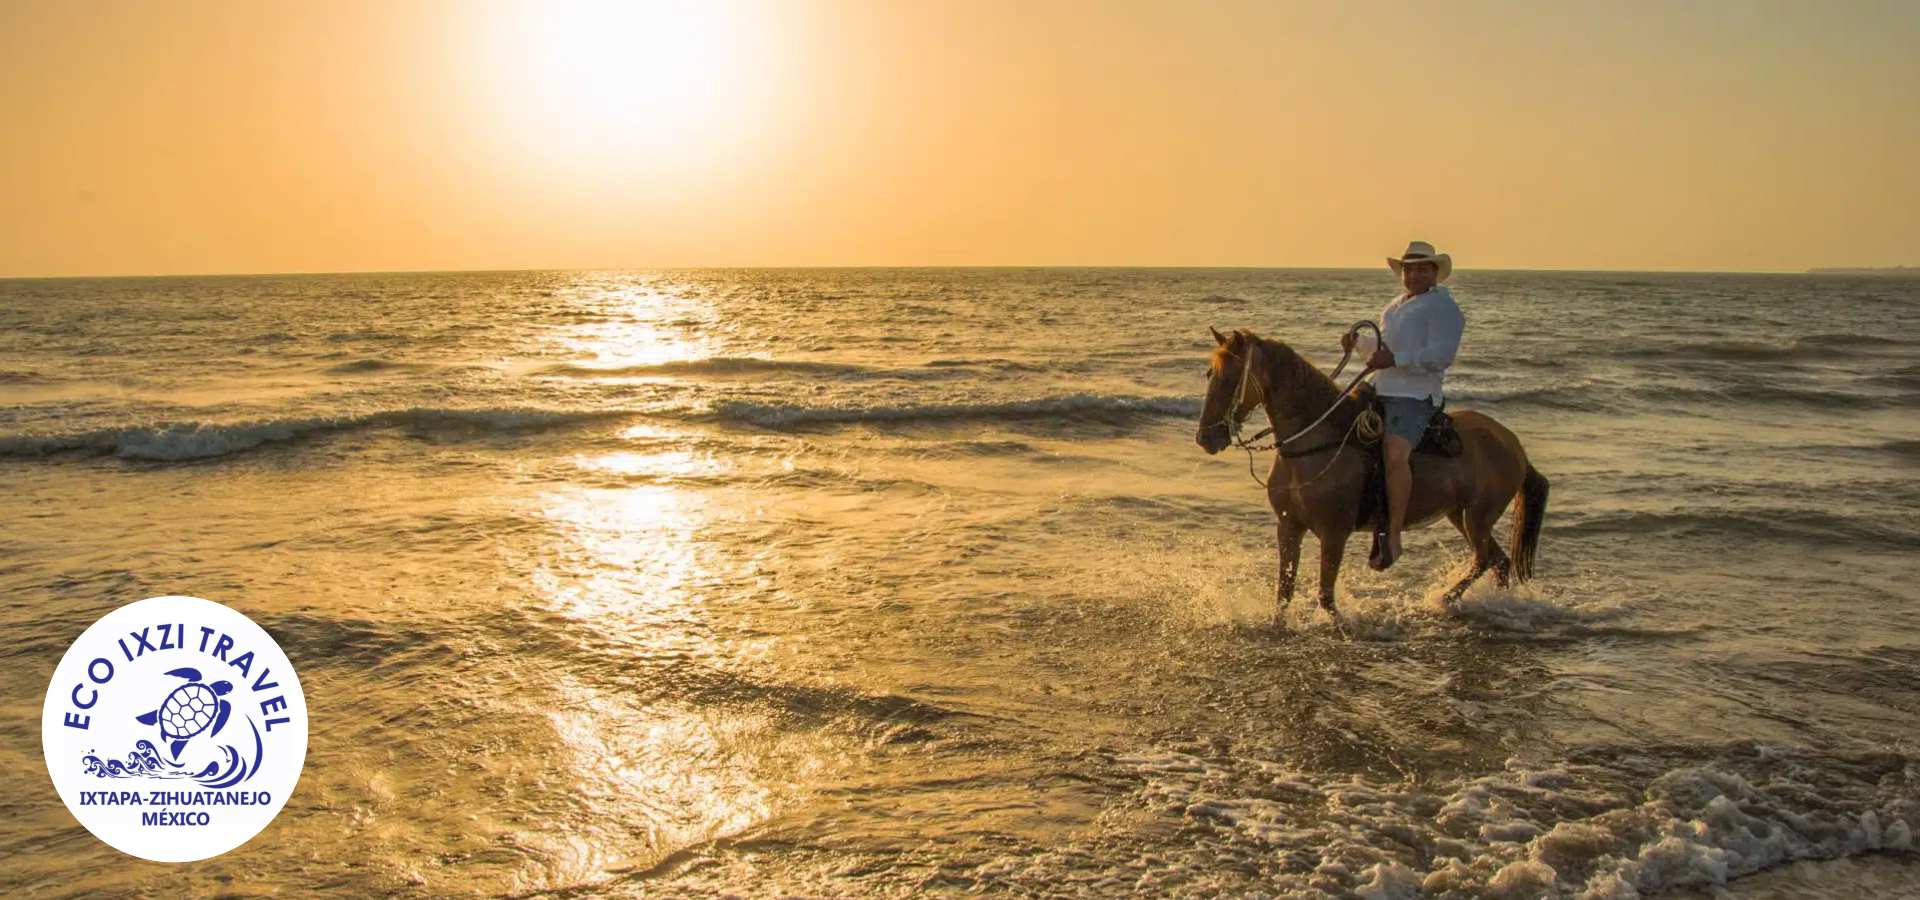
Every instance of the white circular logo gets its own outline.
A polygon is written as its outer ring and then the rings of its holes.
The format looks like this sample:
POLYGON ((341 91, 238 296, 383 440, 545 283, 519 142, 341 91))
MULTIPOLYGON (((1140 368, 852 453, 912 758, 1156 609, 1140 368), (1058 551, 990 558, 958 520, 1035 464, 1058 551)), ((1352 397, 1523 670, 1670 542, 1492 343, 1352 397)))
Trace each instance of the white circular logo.
POLYGON ((243 614, 212 601, 186 596, 160 596, 124 605, 94 622, 66 651, 49 686, 43 713, 43 746, 49 775, 70 812, 95 836, 125 853, 153 861, 182 862, 217 856, 245 843, 272 821, 297 785, 307 748, 308 726, 304 696, 293 667, 273 638, 243 614))

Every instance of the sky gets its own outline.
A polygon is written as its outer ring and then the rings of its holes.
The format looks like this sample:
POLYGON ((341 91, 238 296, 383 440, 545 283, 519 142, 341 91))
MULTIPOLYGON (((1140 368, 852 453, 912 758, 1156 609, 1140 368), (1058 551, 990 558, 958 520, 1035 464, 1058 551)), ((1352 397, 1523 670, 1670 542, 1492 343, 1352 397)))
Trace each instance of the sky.
POLYGON ((808 2, 171 2, 0 2, 0 276, 465 269, 947 265, 1371 266, 1415 237, 1432 241, 1468 268, 1796 270, 1819 265, 1920 265, 1920 3, 1366 2, 808 2))

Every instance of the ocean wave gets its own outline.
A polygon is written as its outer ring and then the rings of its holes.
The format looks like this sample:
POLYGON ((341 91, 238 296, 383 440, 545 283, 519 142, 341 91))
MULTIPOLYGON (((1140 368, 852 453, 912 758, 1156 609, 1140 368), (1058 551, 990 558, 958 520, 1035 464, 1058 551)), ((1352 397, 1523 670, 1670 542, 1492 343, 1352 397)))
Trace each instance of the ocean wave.
POLYGON ((1202 405, 1198 397, 1150 397, 1085 393, 1001 402, 859 406, 826 405, 814 406, 744 401, 721 401, 713 406, 711 415, 721 420, 772 428, 812 424, 843 424, 927 420, 1020 419, 1053 416, 1197 416, 1202 405))
POLYGON ((1642 402, 1687 401, 1718 405, 1723 404, 1859 409, 1881 408, 1891 405, 1905 405, 1902 400, 1867 396, 1839 391, 1792 387, 1769 381, 1757 381, 1753 383, 1723 388, 1691 388, 1671 386, 1661 387, 1652 386, 1634 391, 1633 396, 1642 402))
POLYGON ((1876 545, 1910 549, 1920 538, 1912 531, 1891 525, 1887 520, 1792 509, 1756 509, 1750 510, 1702 509, 1678 512, 1632 512, 1598 515, 1573 523, 1549 519, 1545 527, 1552 537, 1631 535, 1644 536, 1652 534, 1691 536, 1695 535, 1718 536, 1746 540, 1757 539, 1783 541, 1798 546, 1843 546, 1876 545))
POLYGON ((334 332, 327 335, 322 339, 330 343, 369 342, 382 343, 396 343, 408 340, 406 335, 390 332, 370 331, 348 331, 334 332))
POLYGON ((1040 371, 1043 367, 1028 363, 1002 358, 937 358, 922 364, 927 368, 982 368, 1003 371, 1040 371))
POLYGON ((1041 452, 1034 446, 1025 442, 1008 440, 968 440, 947 442, 916 447, 912 452, 918 456, 929 458, 960 458, 984 456, 1039 456, 1041 452))
POLYGON ((1875 373, 1864 376, 1861 380, 1867 384, 1907 391, 1920 391, 1920 366, 1906 366, 1887 372, 1875 373))
POLYGON ((1583 412, 1597 412, 1608 411, 1610 407, 1601 390, 1585 384, 1567 384, 1523 389, 1506 392, 1464 390, 1451 390, 1446 394, 1451 408, 1455 402, 1469 407, 1477 405, 1498 406, 1525 406, 1583 412))
POLYGON ((62 434, 26 434, 0 435, 0 456, 45 456, 69 452, 111 455, 126 459, 169 462, 219 458, 270 444, 294 441, 347 430, 388 427, 406 427, 444 431, 462 429, 492 432, 535 430, 572 425, 622 415, 617 412, 540 410, 536 409, 457 409, 411 408, 354 415, 325 416, 230 423, 186 422, 62 434))
POLYGON ((1449 391, 1449 400, 1468 405, 1515 406, 1586 412, 1619 412, 1686 405, 1718 407, 1741 406, 1860 410, 1908 406, 1920 401, 1920 396, 1871 396, 1842 391, 1788 386, 1769 380, 1756 380, 1752 383, 1719 387, 1684 386, 1654 382, 1628 387, 1586 383, 1549 385, 1504 392, 1464 389, 1449 391))
POLYGON ((558 363, 539 369, 536 374, 570 378, 639 377, 658 376, 708 376, 713 377, 767 375, 817 376, 853 380, 897 379, 902 380, 953 380, 967 377, 971 370, 1006 372, 1028 372, 1042 370, 1039 366, 1000 358, 938 358, 919 365, 890 366, 807 360, 717 356, 704 358, 617 366, 599 366, 576 363, 558 363))
POLYGON ((1715 340, 1659 346, 1628 348, 1614 354, 1624 358, 1729 361, 1738 362, 1781 360, 1811 356, 1877 355, 1902 347, 1912 346, 1913 342, 1884 336, 1841 333, 1822 333, 1803 337, 1780 343, 1763 341, 1715 340))
POLYGON ((1820 333, 1795 340, 1795 346, 1811 349, 1825 347, 1858 348, 1875 347, 1884 348, 1912 346, 1914 341, 1880 335, 1869 335, 1845 333, 1820 333))
POLYGON ((790 373, 836 375, 884 373, 888 370, 858 364, 797 360, 784 360, 753 357, 727 357, 723 356, 618 366, 596 366, 573 363, 554 364, 539 370, 540 374, 577 378, 670 375, 733 375, 771 373, 790 373))
POLYGON ((1908 459, 1920 461, 1920 440, 1893 440, 1880 444, 1875 448, 1884 452, 1908 459))
POLYGON ((1099 834, 1076 838, 1049 852, 1002 856, 970 871, 977 888, 1041 895, 1061 894, 1059 884, 1173 897, 1235 894, 1363 896, 1637 897, 1685 887, 1714 885, 1797 860, 1839 859, 1881 852, 1912 853, 1920 821, 1907 758, 1893 753, 1814 751, 1744 741, 1718 747, 1582 748, 1551 760, 1510 759, 1499 771, 1436 780, 1402 781, 1302 770, 1286 764, 1286 754, 1194 753, 1169 749, 1100 752, 1118 776, 1137 780, 1132 817, 1113 817, 1099 834), (1162 846, 1153 826, 1135 823, 1157 815, 1177 839, 1162 846), (1125 863, 1101 863, 1116 840, 1129 848, 1125 863))
POLYGON ((361 374, 390 371, 419 371, 433 368, 428 364, 404 362, 372 358, 365 358, 337 364, 327 367, 325 371, 331 374, 361 374))

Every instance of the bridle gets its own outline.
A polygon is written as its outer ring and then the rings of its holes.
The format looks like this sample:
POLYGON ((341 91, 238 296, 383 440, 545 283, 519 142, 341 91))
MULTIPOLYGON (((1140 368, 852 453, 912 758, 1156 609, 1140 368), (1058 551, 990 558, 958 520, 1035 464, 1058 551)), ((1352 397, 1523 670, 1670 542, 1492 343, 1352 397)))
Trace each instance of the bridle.
MULTIPOLYGON (((1291 452, 1284 448, 1316 428, 1344 403, 1359 381, 1375 370, 1372 365, 1365 366, 1346 386, 1331 405, 1309 424, 1287 437, 1264 446, 1255 443, 1274 432, 1271 416, 1269 426, 1246 440, 1241 437, 1240 430, 1244 417, 1240 412, 1251 376, 1253 359, 1252 336, 1243 334, 1243 340, 1247 345, 1241 354, 1245 357, 1239 382, 1236 386, 1233 399, 1220 419, 1202 426, 1209 429, 1220 426, 1227 428, 1231 444, 1247 452, 1250 475, 1263 487, 1267 486, 1254 471, 1253 453, 1276 448, 1284 458, 1295 458, 1313 454, 1337 445, 1335 456, 1317 475, 1298 486, 1310 484, 1324 476, 1345 446, 1359 424, 1358 417, 1338 442, 1330 442, 1305 450, 1291 452)), ((1378 347, 1385 348, 1384 336, 1377 324, 1369 320, 1360 320, 1349 327, 1343 336, 1356 335, 1363 328, 1373 330, 1378 347)), ((1352 349, 1349 345, 1330 377, 1336 382, 1352 357, 1352 349)))

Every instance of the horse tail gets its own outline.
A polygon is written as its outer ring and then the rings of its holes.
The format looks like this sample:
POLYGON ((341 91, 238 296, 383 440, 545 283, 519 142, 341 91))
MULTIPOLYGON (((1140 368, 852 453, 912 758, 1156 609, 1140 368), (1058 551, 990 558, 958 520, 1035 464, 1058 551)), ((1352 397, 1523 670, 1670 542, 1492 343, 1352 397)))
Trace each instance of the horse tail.
POLYGON ((1538 543, 1549 493, 1549 480, 1528 464, 1521 492, 1514 502, 1513 528, 1510 544, 1513 548, 1514 572, 1518 579, 1523 582, 1533 577, 1538 543))

